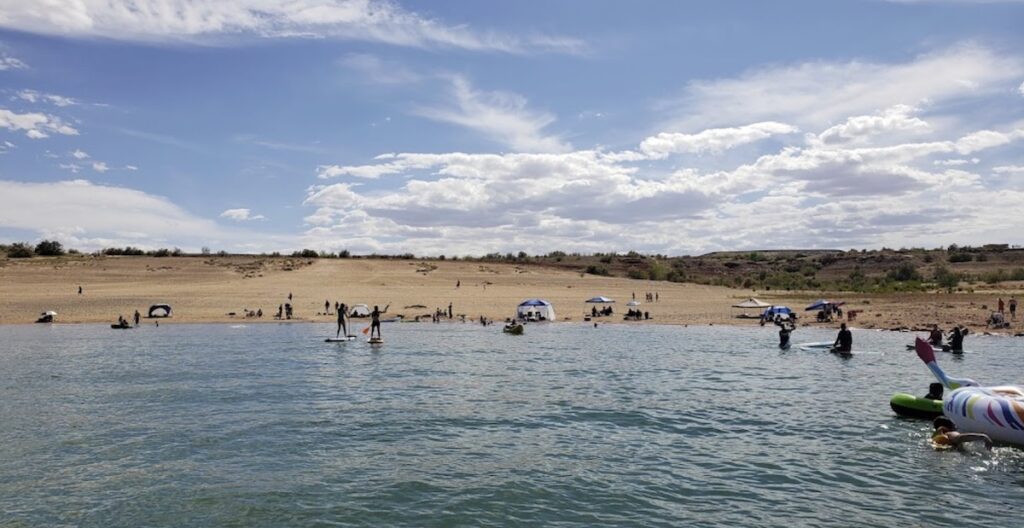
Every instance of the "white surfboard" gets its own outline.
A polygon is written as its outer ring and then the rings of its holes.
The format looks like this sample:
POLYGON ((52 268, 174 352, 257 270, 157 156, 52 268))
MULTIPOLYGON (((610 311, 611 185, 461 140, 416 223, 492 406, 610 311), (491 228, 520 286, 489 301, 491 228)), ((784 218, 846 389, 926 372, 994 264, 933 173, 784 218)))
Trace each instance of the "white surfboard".
POLYGON ((383 344, 383 342, 384 342, 382 338, 370 338, 367 342, 367 343, 377 345, 383 344))
POLYGON ((325 339, 325 342, 346 342, 351 341, 355 339, 355 336, 345 336, 347 337, 335 338, 329 338, 325 339))

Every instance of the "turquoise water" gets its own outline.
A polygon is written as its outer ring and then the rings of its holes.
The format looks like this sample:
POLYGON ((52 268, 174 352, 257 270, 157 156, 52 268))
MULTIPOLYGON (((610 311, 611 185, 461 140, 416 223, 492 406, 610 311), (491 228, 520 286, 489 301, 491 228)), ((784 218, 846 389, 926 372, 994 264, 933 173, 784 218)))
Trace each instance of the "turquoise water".
MULTIPOLYGON (((168 325, 119 332, 100 326, 7 326, 0 331, 0 526, 729 526, 913 526, 1021 526, 1024 495, 1024 451, 998 447, 993 454, 937 452, 928 445, 928 423, 894 418, 887 401, 893 391, 926 392, 929 374, 912 353, 903 350, 911 335, 855 330, 855 348, 870 352, 847 360, 823 352, 778 351, 771 328, 529 325, 525 336, 504 336, 498 326, 385 324, 385 346, 372 349, 364 342, 325 344, 326 324, 226 326, 222 325, 168 325)), ((1020 339, 970 337, 967 357, 940 356, 949 372, 992 383, 1023 382, 1020 339)), ((793 334, 796 343, 831 339, 832 331, 801 329, 793 334)))

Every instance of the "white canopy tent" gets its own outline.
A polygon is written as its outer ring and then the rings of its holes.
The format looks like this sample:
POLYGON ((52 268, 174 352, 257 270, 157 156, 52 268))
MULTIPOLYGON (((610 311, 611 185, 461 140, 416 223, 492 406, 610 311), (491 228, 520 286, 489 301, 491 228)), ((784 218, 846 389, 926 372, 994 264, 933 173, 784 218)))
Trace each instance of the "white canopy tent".
POLYGON ((737 304, 732 305, 733 308, 767 308, 771 306, 770 304, 764 302, 754 298, 749 298, 747 300, 737 304))

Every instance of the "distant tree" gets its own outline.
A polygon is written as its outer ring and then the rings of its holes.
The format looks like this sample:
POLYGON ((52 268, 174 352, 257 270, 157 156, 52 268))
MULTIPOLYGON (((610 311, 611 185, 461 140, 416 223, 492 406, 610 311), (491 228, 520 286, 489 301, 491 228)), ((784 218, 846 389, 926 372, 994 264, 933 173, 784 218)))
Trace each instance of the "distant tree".
POLYGON ((30 258, 34 256, 34 252, 32 246, 27 243, 18 242, 10 245, 7 250, 7 254, 9 258, 30 258))
POLYGON ((180 248, 176 247, 172 250, 171 254, 172 256, 179 257, 183 255, 183 250, 180 248))
POLYGON ((887 275, 889 279, 900 282, 915 281, 920 281, 922 277, 915 267, 909 263, 905 263, 890 271, 887 275))
POLYGON ((345 249, 342 250, 338 252, 338 257, 341 258, 350 258, 351 254, 349 250, 345 249))
POLYGON ((203 246, 201 249, 201 254, 205 256, 207 256, 211 254, 211 251, 209 247, 203 246))
POLYGON ((35 254, 43 256, 58 256, 64 254, 64 250, 62 245, 59 241, 43 240, 36 245, 35 250, 35 254))
POLYGON ((947 268, 943 266, 940 266, 935 269, 934 278, 937 285, 950 291, 958 286, 961 278, 960 274, 952 272, 947 268))

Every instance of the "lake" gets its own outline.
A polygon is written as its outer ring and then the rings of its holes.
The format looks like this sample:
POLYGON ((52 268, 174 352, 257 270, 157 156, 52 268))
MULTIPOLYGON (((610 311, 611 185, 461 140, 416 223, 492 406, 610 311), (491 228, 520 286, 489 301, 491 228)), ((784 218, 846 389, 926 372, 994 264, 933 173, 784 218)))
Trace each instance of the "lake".
MULTIPOLYGON (((866 353, 846 360, 824 352, 778 351, 774 328, 689 327, 567 324, 527 325, 525 336, 503 335, 499 324, 384 324, 385 346, 372 349, 363 339, 338 345, 322 342, 333 327, 318 324, 166 325, 119 331, 95 325, 0 326, 0 513, 2 526, 844 526, 1012 526, 1024 523, 1024 451, 998 447, 992 454, 935 451, 929 444, 930 423, 896 418, 887 405, 892 392, 924 394, 933 378, 913 353, 903 350, 913 334, 854 330, 855 349, 866 353)), ((1020 339, 970 336, 964 358, 939 354, 946 371, 990 384, 1023 382, 1020 339)), ((835 330, 798 328, 794 343, 831 340, 835 330)))

